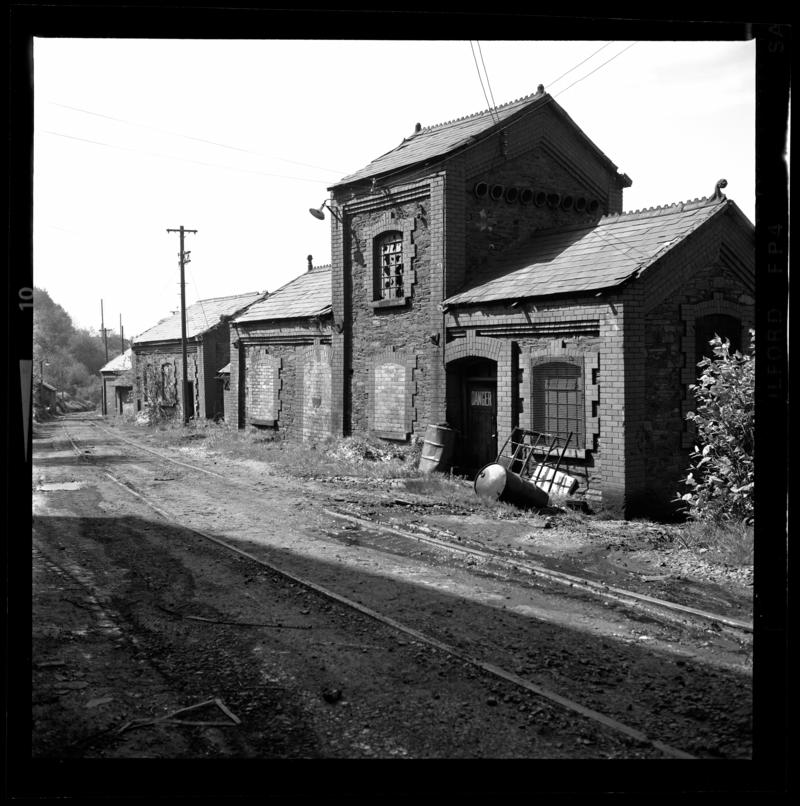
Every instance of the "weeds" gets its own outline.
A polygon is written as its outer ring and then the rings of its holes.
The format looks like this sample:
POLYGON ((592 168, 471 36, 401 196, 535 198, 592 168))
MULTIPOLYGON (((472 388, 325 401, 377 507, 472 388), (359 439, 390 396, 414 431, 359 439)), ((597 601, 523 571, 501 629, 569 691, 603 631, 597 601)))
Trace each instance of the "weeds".
POLYGON ((695 553, 710 553, 713 558, 732 566, 752 565, 754 553, 754 527, 741 522, 718 522, 702 520, 704 521, 690 521, 680 527, 679 538, 684 545, 695 553))

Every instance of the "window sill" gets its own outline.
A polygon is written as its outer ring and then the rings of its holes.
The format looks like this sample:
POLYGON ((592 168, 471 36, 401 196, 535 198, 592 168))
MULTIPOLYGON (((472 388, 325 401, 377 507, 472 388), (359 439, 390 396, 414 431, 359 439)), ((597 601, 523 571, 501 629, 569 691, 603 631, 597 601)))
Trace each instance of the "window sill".
POLYGON ((406 305, 408 301, 408 297, 401 297, 403 298, 389 299, 373 300, 371 304, 373 308, 401 307, 406 305))
POLYGON ((251 417, 248 420, 249 424, 257 426, 268 427, 275 427, 278 421, 274 419, 267 419, 251 417))
MULTIPOLYGON (((590 450, 583 448, 567 448, 564 454, 564 459, 578 459, 585 460, 590 450)), ((548 452, 546 448, 535 448, 533 452, 534 456, 546 456, 548 452)), ((550 456, 560 456, 561 454, 560 450, 554 448, 550 456)))
POLYGON ((408 437, 408 433, 404 432, 393 432, 373 430, 372 429, 371 434, 376 437, 382 439, 396 441, 406 441, 408 437))

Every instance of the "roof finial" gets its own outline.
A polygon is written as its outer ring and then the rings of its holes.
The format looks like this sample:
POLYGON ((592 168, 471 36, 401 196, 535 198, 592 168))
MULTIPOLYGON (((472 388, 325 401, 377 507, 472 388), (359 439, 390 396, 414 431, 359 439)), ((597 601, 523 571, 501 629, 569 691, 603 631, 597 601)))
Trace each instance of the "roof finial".
POLYGON ((718 200, 726 198, 721 189, 727 187, 727 180, 723 178, 716 183, 713 195, 709 198, 714 200, 718 200))
POLYGON ((540 95, 544 94, 544 86, 543 84, 539 84, 537 88, 537 94, 540 95))
POLYGON ((420 132, 422 128, 422 126, 420 122, 415 123, 414 133, 416 134, 420 132))
POLYGON ((310 271, 313 269, 313 265, 312 260, 313 262, 313 256, 309 254, 307 257, 308 271, 310 271))

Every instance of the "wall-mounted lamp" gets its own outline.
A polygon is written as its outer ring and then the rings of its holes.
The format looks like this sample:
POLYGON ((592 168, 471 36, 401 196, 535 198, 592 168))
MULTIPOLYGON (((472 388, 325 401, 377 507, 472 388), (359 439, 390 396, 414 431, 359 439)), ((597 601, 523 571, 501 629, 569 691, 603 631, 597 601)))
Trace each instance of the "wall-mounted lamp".
POLYGON ((334 217, 341 223, 343 223, 340 215, 336 209, 330 206, 329 201, 325 200, 318 208, 308 208, 311 215, 320 220, 324 220, 325 216, 323 211, 327 207, 334 217))

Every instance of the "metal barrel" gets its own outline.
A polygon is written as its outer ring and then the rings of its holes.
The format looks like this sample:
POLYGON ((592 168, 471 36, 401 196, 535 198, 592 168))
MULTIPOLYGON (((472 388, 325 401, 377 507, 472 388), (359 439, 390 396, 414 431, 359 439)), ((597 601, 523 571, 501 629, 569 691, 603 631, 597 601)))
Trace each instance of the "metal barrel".
POLYGON ((454 444, 456 431, 448 426, 444 425, 429 425, 426 430, 419 465, 419 470, 425 473, 443 469, 449 464, 454 444))
POLYGON ((534 508, 542 508, 548 505, 549 497, 547 493, 531 481, 522 478, 509 470, 501 464, 495 462, 484 466, 476 475, 474 482, 475 493, 484 500, 493 501, 499 500, 525 509, 534 508))

